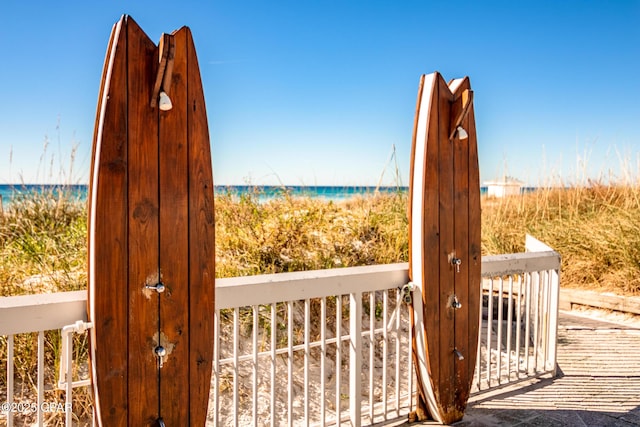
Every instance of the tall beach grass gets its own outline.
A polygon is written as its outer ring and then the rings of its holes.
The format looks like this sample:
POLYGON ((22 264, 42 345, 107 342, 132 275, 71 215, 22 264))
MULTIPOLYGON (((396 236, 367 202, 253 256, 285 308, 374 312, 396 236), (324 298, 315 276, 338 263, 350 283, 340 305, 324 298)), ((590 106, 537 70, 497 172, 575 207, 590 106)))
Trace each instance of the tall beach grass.
POLYGON ((523 250, 523 234, 529 233, 546 243, 562 255, 562 286, 611 292, 624 295, 640 295, 640 185, 636 183, 604 184, 597 182, 591 182, 584 186, 544 188, 531 193, 501 199, 485 200, 482 213, 483 253, 492 254, 518 252, 523 250))

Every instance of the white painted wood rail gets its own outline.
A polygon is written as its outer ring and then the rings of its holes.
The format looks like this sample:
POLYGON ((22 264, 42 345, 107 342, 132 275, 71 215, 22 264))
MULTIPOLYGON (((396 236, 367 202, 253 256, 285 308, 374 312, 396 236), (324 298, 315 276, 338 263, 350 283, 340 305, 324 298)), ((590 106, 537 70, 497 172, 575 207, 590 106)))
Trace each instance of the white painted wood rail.
MULTIPOLYGON (((405 417, 411 408, 414 386, 411 352, 411 334, 407 307, 402 301, 398 287, 407 282, 408 264, 395 264, 221 279, 217 280, 216 309, 212 314, 217 338, 214 344, 214 372, 207 425, 367 425, 405 417)), ((532 377, 555 374, 560 256, 537 240, 527 237, 527 253, 483 257, 482 263, 483 289, 480 341, 473 394, 532 377)), ((42 425, 47 407, 44 397, 44 330, 61 330, 68 325, 86 325, 86 291, 0 298, 0 345, 6 345, 6 390, 0 390, 8 409, 16 402, 14 374, 14 336, 25 333, 38 332, 37 396, 32 396, 36 415, 36 425, 42 425)), ((71 386, 86 386, 85 378, 70 380, 70 370, 63 369, 60 381, 70 399, 71 386)), ((24 414, 4 410, 1 415, 11 427, 24 414)), ((72 408, 65 405, 67 425, 71 425, 72 408)), ((64 366, 72 366, 70 359, 58 361, 64 366)), ((74 360, 75 364, 87 364, 81 360, 74 360)), ((65 354, 74 354, 70 347, 65 354)))

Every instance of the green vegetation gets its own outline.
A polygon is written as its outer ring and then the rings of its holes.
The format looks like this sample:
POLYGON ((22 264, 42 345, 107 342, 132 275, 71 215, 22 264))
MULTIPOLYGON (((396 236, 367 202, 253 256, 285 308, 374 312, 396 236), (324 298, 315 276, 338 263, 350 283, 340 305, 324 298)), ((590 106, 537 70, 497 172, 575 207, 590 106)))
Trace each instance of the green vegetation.
POLYGON ((484 200, 482 213, 483 253, 492 254, 518 252, 523 250, 524 233, 531 234, 559 252, 562 257, 561 286, 612 292, 623 295, 640 295, 640 185, 627 185, 607 186, 593 183, 588 187, 580 187, 561 189, 544 189, 520 196, 494 200, 484 200))
POLYGON ((408 254, 407 222, 406 213, 407 199, 406 194, 383 195, 355 198, 349 201, 338 203, 307 198, 291 197, 285 194, 280 199, 259 203, 257 195, 246 195, 235 199, 227 194, 216 198, 216 211, 217 277, 226 277, 375 264, 406 261, 408 254))
POLYGON ((42 193, 17 194, 0 219, 0 296, 76 290, 86 288, 86 210, 84 204, 75 199, 68 193, 53 190, 42 193))
MULTIPOLYGON (((258 193, 237 197, 226 194, 216 196, 216 269, 218 277, 225 277, 398 262, 406 261, 408 257, 407 194, 381 195, 355 198, 344 202, 292 197, 286 193, 276 199, 261 202, 258 193)), ((546 189, 502 199, 482 199, 482 254, 522 252, 526 232, 533 235, 559 252, 563 257, 562 286, 598 289, 624 294, 640 294, 640 186, 608 186, 593 184, 588 187, 546 189)), ((18 196, 0 218, 0 296, 86 289, 86 207, 63 192, 18 196)))

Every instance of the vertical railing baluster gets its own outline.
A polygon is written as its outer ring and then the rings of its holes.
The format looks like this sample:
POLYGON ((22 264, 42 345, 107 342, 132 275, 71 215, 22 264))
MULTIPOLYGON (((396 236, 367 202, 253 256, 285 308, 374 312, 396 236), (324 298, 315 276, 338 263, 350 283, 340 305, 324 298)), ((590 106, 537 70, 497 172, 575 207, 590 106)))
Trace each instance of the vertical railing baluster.
POLYGON ((349 320, 350 324, 349 333, 349 343, 350 353, 349 360, 350 364, 349 381, 349 408, 351 424, 355 426, 359 425, 361 421, 362 387, 361 379, 362 365, 362 292, 354 292, 350 293, 349 312, 349 320))
POLYGON ((512 350, 513 330, 512 326, 513 320, 513 277, 514 276, 510 275, 508 281, 508 300, 507 327, 507 338, 508 336, 506 351, 508 364, 507 369, 507 382, 511 381, 512 365, 512 350))
POLYGON ((320 426, 324 427, 326 423, 326 357, 327 353, 326 348, 326 323, 327 319, 326 312, 326 297, 323 297, 320 302, 321 303, 320 322, 321 357, 320 362, 320 426))
POLYGON ((549 348, 548 344, 549 330, 549 291, 550 275, 548 271, 543 272, 544 281, 542 286, 543 290, 541 298, 542 302, 542 311, 543 325, 541 329, 541 340, 543 360, 542 370, 546 372, 548 364, 548 354, 549 348))
POLYGON ((336 426, 340 427, 341 423, 341 390, 342 360, 342 296, 338 295, 336 298, 336 370, 335 374, 336 382, 335 398, 336 412, 336 426))
POLYGON ((237 427, 239 424, 239 352, 239 307, 234 308, 233 325, 233 424, 237 427))
POLYGON ((14 335, 8 335, 7 338, 7 401, 10 410, 7 413, 7 427, 13 427, 13 411, 11 410, 14 399, 14 335))
POLYGON ((219 426, 220 398, 219 388, 220 386, 220 323, 220 310, 214 310, 214 339, 213 346, 214 344, 213 363, 213 379, 214 407, 213 420, 215 426, 219 426))
MULTIPOLYGON (((396 412, 396 416, 400 418, 400 388, 401 376, 400 372, 401 358, 401 340, 400 331, 402 307, 401 297, 400 293, 402 292, 398 288, 395 293, 396 298, 395 317, 395 332, 394 336, 395 340, 395 392, 396 412)), ((407 378, 408 389, 408 394, 411 395, 410 384, 411 384, 409 378, 407 378)), ((411 347, 411 343, 409 340, 409 350, 411 347)))
POLYGON ((550 293, 549 311, 551 318, 551 322, 549 326, 550 333, 549 338, 549 344, 550 348, 549 357, 549 363, 551 363, 551 372, 555 378, 558 367, 557 360, 558 354, 557 350, 558 336, 558 322, 559 310, 560 288, 560 272, 556 270, 551 271, 550 293))
POLYGON ((310 422, 309 401, 309 373, 310 351, 310 299, 305 299, 304 312, 304 384, 304 424, 308 427, 310 422))
POLYGON ((531 311, 531 305, 532 277, 531 273, 526 273, 525 278, 525 287, 526 291, 525 296, 525 357, 526 375, 529 375, 530 371, 530 355, 531 311))
POLYGON ((287 407, 288 425, 292 427, 294 419, 293 414, 293 301, 287 301, 287 331, 288 347, 287 351, 288 363, 287 381, 288 387, 288 400, 287 407))
POLYGON ((368 393, 369 401, 369 414, 371 425, 374 421, 374 395, 373 391, 374 385, 374 340, 375 318, 375 292, 371 291, 369 294, 369 389, 368 393))
POLYGON ((275 417, 276 413, 276 360, 277 338, 277 331, 278 329, 276 311, 276 303, 271 303, 271 326, 270 349, 271 373, 270 398, 270 423, 272 427, 276 427, 276 421, 275 417))
POLYGON ((539 338, 540 318, 539 314, 540 306, 539 302, 540 300, 540 273, 536 272, 532 274, 535 276, 533 298, 534 296, 534 307, 533 312, 534 316, 533 333, 534 334, 533 341, 533 359, 534 361, 533 372, 537 374, 538 368, 539 338))
POLYGON ((479 308, 478 329, 478 342, 477 346, 475 374, 477 391, 481 390, 481 377, 482 379, 481 364, 482 332, 483 314, 482 316, 483 308, 483 287, 484 279, 481 279, 480 288, 479 308))
MULTIPOLYGON (((382 342, 383 348, 382 359, 383 363, 382 380, 382 402, 383 404, 382 411, 384 415, 384 420, 388 420, 387 411, 387 388, 388 380, 387 376, 388 364, 388 329, 387 325, 388 319, 388 290, 384 290, 383 293, 383 314, 382 312, 383 338, 382 342)), ((398 379, 396 376, 396 383, 398 379)))
MULTIPOLYGON (((66 388, 65 399, 66 407, 71 408, 72 406, 73 370, 72 372, 73 352, 73 332, 67 333, 65 338, 67 341, 66 345, 67 351, 67 356, 65 361, 67 369, 66 372, 66 388)), ((65 416, 65 422, 67 426, 72 426, 72 410, 67 410, 65 416)), ((42 333, 42 335, 44 341, 44 335, 42 331, 38 334, 42 333)), ((59 363, 63 363, 62 361, 59 363)))
POLYGON ((488 301, 487 319, 486 346, 487 351, 486 372, 487 387, 491 387, 491 360, 492 338, 493 314, 493 278, 490 278, 489 282, 488 301))
POLYGON ((252 403, 253 425, 257 427, 258 423, 258 347, 258 317, 259 307, 254 305, 252 308, 253 323, 252 340, 252 350, 253 352, 252 357, 252 403))
MULTIPOLYGON (((38 357, 37 368, 37 426, 42 427, 43 425, 43 413, 42 409, 44 400, 44 373, 45 369, 44 362, 44 354, 45 340, 44 331, 39 331, 38 334, 37 359, 38 357)), ((66 358, 73 359, 73 350, 71 345, 68 347, 69 351, 66 358)), ((71 419, 72 412, 71 410, 66 410, 66 417, 71 419)), ((68 374, 69 381, 72 381, 72 376, 68 374)), ((72 341, 73 334, 71 333, 68 335, 71 337, 70 341, 72 341)), ((63 361, 59 362, 63 364, 63 361)), ((70 426, 72 424, 66 424, 70 426)))
POLYGON ((498 385, 502 384, 502 375, 501 371, 502 363, 502 346, 503 324, 503 279, 501 276, 499 279, 498 299, 497 303, 498 307, 497 332, 497 341, 496 345, 497 363, 496 372, 498 385))
POLYGON ((521 371, 521 364, 520 360, 521 346, 522 311, 523 289, 522 275, 520 273, 517 277, 518 289, 517 302, 516 327, 516 339, 515 343, 516 369, 516 377, 520 379, 521 371))

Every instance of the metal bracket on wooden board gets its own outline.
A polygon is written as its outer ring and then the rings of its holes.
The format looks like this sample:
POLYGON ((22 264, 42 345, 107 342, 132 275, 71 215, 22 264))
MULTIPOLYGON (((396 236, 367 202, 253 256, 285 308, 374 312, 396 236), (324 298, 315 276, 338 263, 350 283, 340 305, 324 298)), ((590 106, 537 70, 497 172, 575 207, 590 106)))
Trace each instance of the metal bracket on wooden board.
POLYGON ((68 378, 69 369, 73 360, 72 339, 72 333, 83 333, 93 327, 93 323, 79 320, 73 324, 64 326, 61 331, 61 335, 62 347, 60 355, 59 371, 59 375, 57 387, 61 389, 73 388, 90 385, 92 381, 86 380, 72 381, 71 377, 68 378), (67 383, 71 381, 70 385, 67 383))
POLYGON ((462 305, 455 294, 449 298, 449 306, 454 309, 456 310, 462 308, 462 305))
POLYGON ((411 304, 412 302, 412 292, 413 292, 415 288, 415 284, 413 282, 409 282, 409 283, 402 285, 398 287, 400 289, 402 296, 401 295, 402 301, 406 304, 411 304))
POLYGON ((460 273, 460 265, 462 264, 462 260, 461 259, 456 257, 456 255, 455 251, 448 255, 448 262, 455 268, 457 273, 460 273))
POLYGON ((166 288, 164 284, 161 282, 156 283, 158 284, 152 285, 145 285, 145 289, 154 290, 158 293, 162 293, 164 292, 166 288))
MULTIPOLYGON (((164 102, 168 101, 167 109, 171 109, 171 103, 168 97, 168 93, 171 83, 175 53, 175 39, 173 35, 163 33, 158 47, 159 53, 159 64, 150 102, 151 107, 154 108, 158 105, 159 99, 163 94, 166 98, 164 102)), ((161 102, 160 108, 163 109, 163 103, 161 102)))
POLYGON ((461 361, 464 360, 464 355, 456 348, 454 348, 453 352, 456 358, 461 361))

